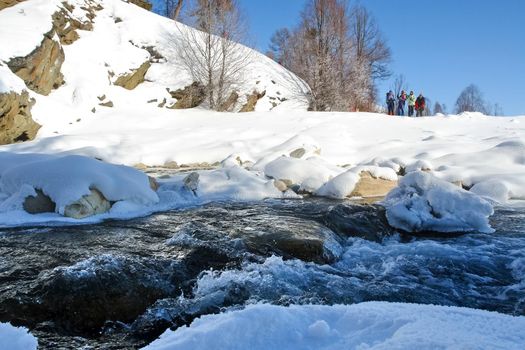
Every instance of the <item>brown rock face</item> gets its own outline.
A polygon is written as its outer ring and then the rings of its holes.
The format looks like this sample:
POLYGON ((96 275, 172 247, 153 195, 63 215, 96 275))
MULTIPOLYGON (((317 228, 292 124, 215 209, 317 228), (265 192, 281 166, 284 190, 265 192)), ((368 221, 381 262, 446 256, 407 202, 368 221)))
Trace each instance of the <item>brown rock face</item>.
POLYGON ((2 10, 9 7, 13 6, 25 0, 0 0, 0 10, 2 10))
POLYGON ((398 182, 373 177, 370 172, 364 171, 366 172, 361 172, 360 177, 361 177, 350 196, 351 197, 361 197, 365 198, 374 197, 383 197, 394 188, 397 187, 398 182))
POLYGON ((151 65, 150 61, 145 61, 139 68, 132 70, 132 72, 118 77, 114 84, 115 85, 120 86, 128 90, 132 90, 142 83, 147 72, 151 65))
POLYGON ((152 9, 152 5, 150 2, 143 0, 129 0, 129 4, 130 3, 134 4, 149 11, 152 9))
POLYGON ((222 111, 224 112, 228 111, 231 112, 235 106, 236 102, 237 103, 239 96, 237 92, 233 91, 230 95, 227 100, 222 103, 219 107, 218 111, 222 111))
POLYGON ((41 126, 32 120, 30 111, 34 101, 30 100, 28 92, 26 90, 21 94, 13 92, 0 94, 0 144, 7 144, 22 141, 31 140, 36 136, 37 132, 41 126))
POLYGON ((261 93, 254 91, 252 94, 247 97, 247 102, 242 108, 239 112, 253 112, 259 99, 260 99, 265 96, 266 92, 265 90, 261 93))
POLYGON ((40 46, 35 49, 32 53, 25 57, 18 57, 13 59, 7 63, 10 69, 26 83, 27 87, 36 92, 44 95, 48 95, 52 89, 56 89, 63 84, 63 76, 60 70, 65 58, 63 49, 60 44, 52 39, 55 30, 46 34, 40 46))
POLYGON ((205 88, 201 83, 195 82, 190 85, 185 87, 184 89, 180 89, 175 91, 169 91, 170 95, 178 101, 174 105, 169 108, 174 109, 182 109, 193 108, 198 106, 204 101, 205 97, 205 88))

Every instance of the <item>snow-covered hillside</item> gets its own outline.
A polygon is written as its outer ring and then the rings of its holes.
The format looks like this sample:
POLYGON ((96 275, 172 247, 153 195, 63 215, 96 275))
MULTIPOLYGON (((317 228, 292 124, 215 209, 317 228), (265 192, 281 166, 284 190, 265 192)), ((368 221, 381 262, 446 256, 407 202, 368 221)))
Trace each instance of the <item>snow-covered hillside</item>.
MULTIPOLYGON (((76 126, 93 122, 101 124, 105 123, 108 115, 126 115, 131 111, 138 112, 145 123, 155 123, 155 114, 166 112, 174 119, 179 115, 177 100, 194 81, 182 67, 178 53, 181 33, 193 30, 122 0, 28 0, 0 11, 0 92, 20 91, 25 84, 36 102, 32 110, 33 119, 43 127, 38 134, 39 138, 65 132, 71 124, 76 126)), ((250 61, 244 80, 232 88, 240 96, 227 110, 238 111, 246 104, 250 96, 256 96, 254 109, 261 111, 306 105, 299 93, 305 87, 294 75, 263 55, 238 44, 238 55, 248 55, 250 61)))

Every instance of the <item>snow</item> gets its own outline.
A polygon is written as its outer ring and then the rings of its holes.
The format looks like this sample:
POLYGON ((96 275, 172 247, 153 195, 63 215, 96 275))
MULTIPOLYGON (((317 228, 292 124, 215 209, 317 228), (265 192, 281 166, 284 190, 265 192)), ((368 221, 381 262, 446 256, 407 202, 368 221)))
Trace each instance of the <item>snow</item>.
POLYGON ((182 327, 174 331, 168 330, 144 350, 199 349, 281 349, 285 350, 302 349, 328 349, 332 350, 345 349, 460 349, 522 349, 525 345, 525 336, 522 331, 525 326, 525 317, 517 317, 474 309, 441 306, 376 302, 367 302, 351 305, 320 306, 316 305, 293 305, 288 307, 262 304, 251 305, 242 310, 232 311, 216 315, 208 315, 195 320, 189 327, 182 327))
POLYGON ((23 81, 15 75, 11 73, 11 72, 7 67, 0 63, 0 93, 8 93, 12 91, 18 93, 22 92, 25 88, 25 85, 23 81))
POLYGON ((38 344, 37 339, 30 334, 26 328, 19 327, 15 327, 9 324, 4 323, 0 323, 0 349, 19 350, 28 350, 37 349, 38 344))
POLYGON ((343 199, 347 197, 351 194, 359 180, 360 179, 359 174, 353 171, 348 171, 341 174, 330 180, 323 185, 316 191, 316 195, 321 196, 338 199, 343 199))
POLYGON ((494 232, 487 219, 493 214, 493 209, 490 203, 473 193, 464 190, 457 186, 439 179, 430 174, 423 172, 411 172, 400 180, 399 187, 390 192, 385 199, 384 203, 389 224, 394 227, 409 232, 431 231, 436 232, 470 232, 475 231, 487 233, 494 232))

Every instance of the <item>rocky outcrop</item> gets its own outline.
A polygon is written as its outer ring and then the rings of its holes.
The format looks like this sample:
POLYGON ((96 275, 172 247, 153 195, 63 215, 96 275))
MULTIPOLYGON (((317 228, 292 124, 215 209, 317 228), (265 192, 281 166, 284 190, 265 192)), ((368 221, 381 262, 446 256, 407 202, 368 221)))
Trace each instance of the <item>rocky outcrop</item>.
POLYGON ((243 106, 239 112, 253 112, 259 99, 263 98, 265 96, 266 92, 265 90, 261 93, 254 91, 252 94, 247 96, 247 101, 245 105, 243 106))
POLYGON ((232 112, 238 100, 239 96, 237 92, 233 91, 232 92, 226 101, 225 101, 219 106, 218 111, 225 112, 232 112))
POLYGON ((91 20, 84 22, 82 22, 72 17, 71 13, 75 10, 74 6, 67 3, 68 2, 63 2, 63 8, 52 16, 54 30, 58 36, 62 45, 69 45, 76 41, 79 37, 77 30, 82 30, 91 31, 93 28, 93 20, 96 16, 96 12, 103 8, 99 5, 88 7, 82 7, 83 11, 87 12, 86 16, 91 20))
POLYGON ((100 214, 107 212, 111 208, 111 204, 104 196, 101 192, 95 189, 92 189, 90 194, 84 196, 75 202, 70 204, 65 207, 64 212, 64 216, 73 218, 80 219, 95 215, 100 214))
POLYGON ((149 11, 151 11, 152 7, 152 5, 150 2, 143 0, 128 0, 128 2, 136 5, 140 7, 149 11))
POLYGON ((397 187, 398 182, 375 177, 368 171, 360 172, 360 180, 359 180, 350 196, 351 197, 361 197, 365 198, 376 197, 383 197, 394 188, 397 187))
POLYGON ((0 10, 2 10, 9 7, 13 6, 21 2, 22 2, 26 0, 0 0, 0 10))
POLYGON ((173 98, 177 99, 177 102, 173 105, 168 108, 175 109, 182 109, 193 108, 198 106, 205 100, 206 94, 205 87, 201 83, 195 82, 190 85, 185 87, 185 88, 174 91, 168 91, 173 98))
POLYGON ((32 119, 30 110, 35 100, 30 99, 27 91, 25 91, 20 94, 13 92, 0 94, 0 144, 7 144, 22 141, 31 140, 36 136, 37 132, 41 126, 32 119))
POLYGON ((151 65, 150 61, 146 61, 138 68, 133 70, 129 73, 119 76, 114 83, 114 85, 120 86, 128 90, 132 90, 142 83, 147 72, 151 65))
POLYGON ((10 60, 7 64, 11 70, 25 82, 28 88, 40 94, 47 95, 53 90, 62 85, 64 81, 63 76, 60 70, 65 58, 63 49, 57 41, 53 40, 54 30, 44 35, 44 38, 40 45, 35 50, 25 57, 18 57, 10 60))

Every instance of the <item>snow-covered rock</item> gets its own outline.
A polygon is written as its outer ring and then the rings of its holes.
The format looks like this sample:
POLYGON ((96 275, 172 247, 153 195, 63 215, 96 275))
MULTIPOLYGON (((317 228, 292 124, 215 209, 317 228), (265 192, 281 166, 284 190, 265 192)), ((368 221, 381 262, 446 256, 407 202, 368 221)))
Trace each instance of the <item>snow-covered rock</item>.
POLYGON ((485 200, 473 193, 468 192, 452 184, 439 179, 430 174, 423 172, 412 172, 405 176, 399 183, 399 187, 391 191, 385 199, 384 204, 387 209, 386 213, 389 224, 394 227, 409 232, 431 231, 436 232, 470 232, 474 231, 488 233, 495 232, 490 226, 488 218, 493 214, 492 205, 485 200))
POLYGON ((30 350, 37 349, 38 343, 36 338, 30 334, 27 329, 20 327, 15 327, 9 324, 4 323, 0 323, 0 349, 13 350, 30 350))
POLYGON ((35 190, 39 189, 55 203, 57 212, 63 215, 68 206, 76 203, 84 197, 92 194, 92 190, 98 190, 106 200, 114 202, 127 201, 142 205, 151 205, 160 201, 157 195, 150 187, 149 180, 147 176, 141 172, 129 167, 110 164, 82 156, 52 156, 33 154, 16 154, 2 152, 0 156, 0 191, 13 198, 21 198, 20 193, 25 192, 28 185, 35 190))
POLYGON ((408 350, 431 349, 500 349, 517 350, 525 347, 525 336, 522 331, 525 327, 525 317, 517 317, 486 311, 455 307, 377 302, 369 302, 360 304, 327 306, 311 305, 293 305, 288 307, 262 304, 248 306, 243 310, 228 312, 217 315, 204 316, 196 320, 188 327, 181 327, 174 331, 168 330, 144 350, 199 349, 251 349, 255 350, 278 349, 284 350, 313 349, 322 350, 371 349, 403 349, 408 350))

